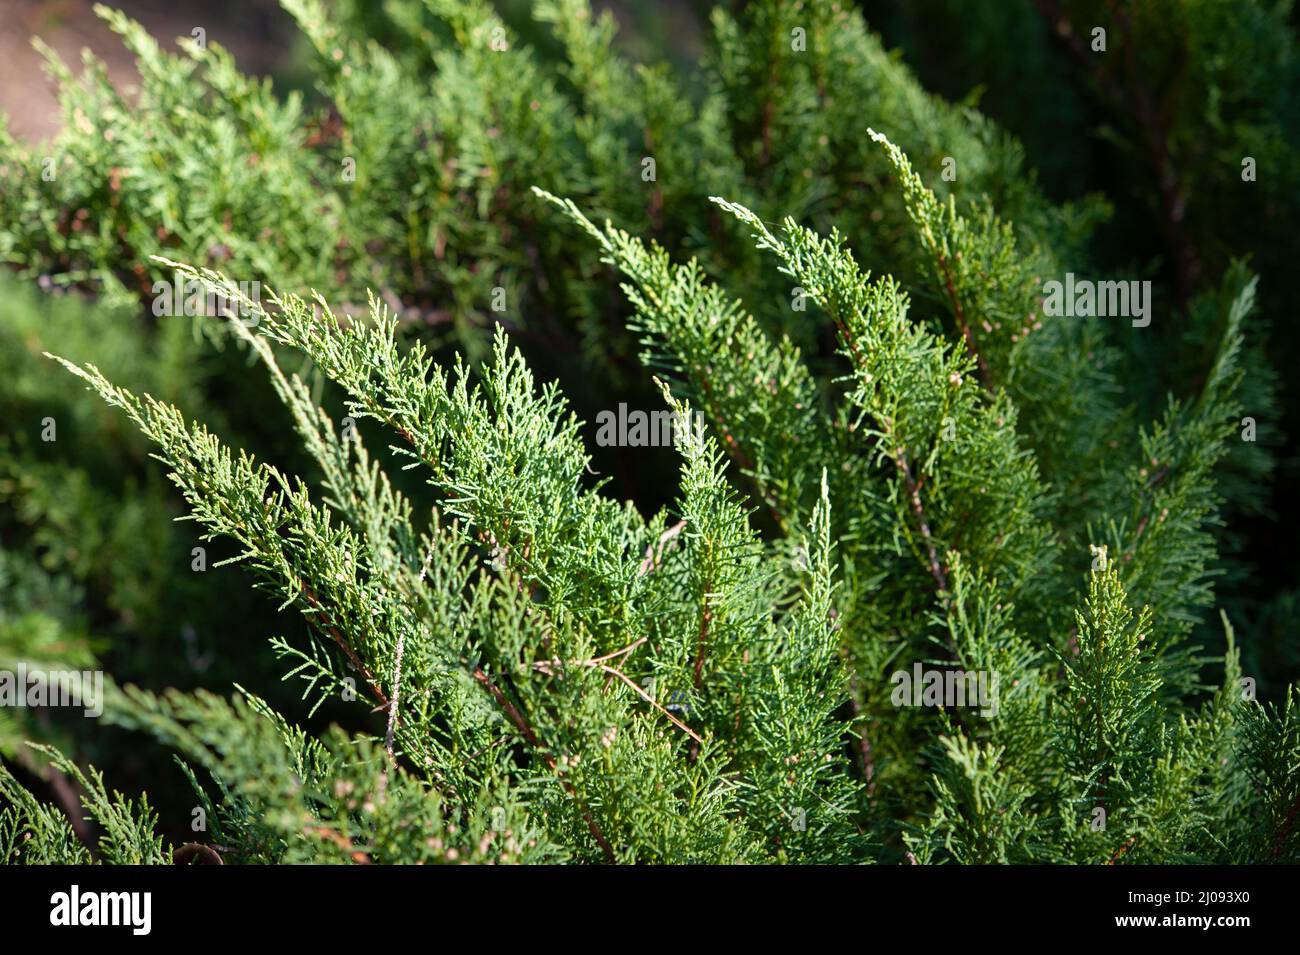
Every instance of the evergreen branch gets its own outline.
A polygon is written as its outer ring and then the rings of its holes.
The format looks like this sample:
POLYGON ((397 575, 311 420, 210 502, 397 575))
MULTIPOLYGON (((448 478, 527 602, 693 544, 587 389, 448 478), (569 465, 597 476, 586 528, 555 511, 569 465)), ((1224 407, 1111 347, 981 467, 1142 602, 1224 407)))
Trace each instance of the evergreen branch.
POLYGON ((517 707, 506 697, 504 693, 479 666, 472 671, 473 678, 486 687, 496 701, 532 748, 540 752, 549 768, 560 776, 561 785, 578 803, 580 812, 593 838, 601 849, 607 863, 612 864, 617 863, 617 858, 611 846, 591 812, 578 796, 575 787, 559 772, 557 763, 552 754, 543 750, 530 724, 517 707))
POLYGON ((992 387, 987 361, 981 351, 966 316, 954 284, 953 273, 946 256, 941 251, 937 256, 937 265, 943 277, 944 286, 958 327, 971 353, 976 360, 981 383, 987 388, 992 387))
POLYGON ((352 645, 330 621, 323 604, 310 584, 304 581, 298 581, 301 591, 311 613, 308 617, 319 626, 347 656, 352 668, 362 675, 375 698, 382 707, 391 707, 392 703, 379 685, 377 678, 364 663, 352 645))
POLYGON ((653 707, 658 710, 671 722, 698 744, 702 745, 704 740, 659 703, 618 668, 609 664, 607 661, 628 654, 636 647, 644 643, 647 638, 643 637, 621 650, 599 657, 588 660, 575 660, 565 661, 558 659, 535 661, 531 664, 533 668, 548 675, 553 674, 555 668, 566 666, 594 667, 619 679, 653 707))
MULTIPOLYGON (((852 288, 854 266, 848 259, 832 260, 837 238, 824 248, 805 231, 801 231, 787 219, 786 232, 801 245, 788 246, 771 233, 759 218, 747 209, 715 196, 713 201, 756 230, 759 247, 771 250, 785 262, 784 270, 806 284, 810 294, 827 310, 851 359, 857 380, 873 393, 874 376, 850 319, 850 301, 862 294, 861 306, 871 309, 861 320, 870 321, 871 312, 881 313, 890 307, 901 308, 901 303, 886 301, 893 294, 891 286, 882 286, 867 298, 864 287, 852 288)), ((891 450, 890 455, 904 483, 906 495, 919 532, 927 566, 941 601, 947 602, 948 583, 920 493, 924 477, 914 474, 904 439, 895 432, 893 417, 884 412, 883 403, 867 407, 875 416, 878 430, 891 450)))
MULTIPOLYGON (((926 516, 920 493, 920 483, 913 475, 902 446, 895 445, 894 459, 900 473, 904 479, 908 497, 927 554, 929 570, 936 586, 936 591, 941 601, 947 603, 949 590, 947 576, 940 563, 935 543, 926 516)), ((887 437, 891 436, 890 429, 887 424, 882 428, 887 437)))

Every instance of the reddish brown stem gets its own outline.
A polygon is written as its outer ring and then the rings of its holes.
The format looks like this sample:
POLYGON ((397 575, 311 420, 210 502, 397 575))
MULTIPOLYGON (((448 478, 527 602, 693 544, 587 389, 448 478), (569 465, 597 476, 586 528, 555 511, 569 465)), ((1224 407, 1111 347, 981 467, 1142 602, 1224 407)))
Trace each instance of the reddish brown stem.
MULTIPOLYGON (((473 672, 473 678, 485 687, 531 747, 539 752, 549 768, 555 771, 559 768, 553 756, 542 748, 530 724, 520 710, 512 703, 501 689, 481 667, 476 667, 473 672)), ((580 812, 593 838, 601 849, 608 863, 613 864, 617 861, 614 851, 590 811, 578 796, 572 784, 561 776, 561 784, 567 793, 578 802, 580 812)))
POLYGON ((946 256, 939 251, 937 259, 951 307, 958 327, 971 353, 976 360, 979 378, 986 389, 990 386, 990 374, 987 363, 978 345, 976 338, 965 317, 964 309, 956 291, 951 269, 946 256))
POLYGON ((323 603, 309 583, 302 581, 301 585, 303 597, 315 612, 316 622, 334 641, 342 649, 354 668, 366 681, 372 693, 381 704, 386 707, 390 705, 390 701, 379 685, 377 680, 342 634, 330 621, 325 611, 323 603))
MULTIPOLYGON (((922 541, 927 553, 929 569, 945 606, 947 601, 948 584, 945 572, 939 560, 920 494, 920 483, 914 476, 903 448, 900 444, 894 451, 894 462, 903 478, 911 507, 917 519, 922 541)), ((837 317, 834 320, 841 337, 849 348, 855 365, 861 371, 865 368, 857 342, 846 324, 837 317)), ((893 438, 892 422, 882 420, 881 427, 888 437, 893 438)))

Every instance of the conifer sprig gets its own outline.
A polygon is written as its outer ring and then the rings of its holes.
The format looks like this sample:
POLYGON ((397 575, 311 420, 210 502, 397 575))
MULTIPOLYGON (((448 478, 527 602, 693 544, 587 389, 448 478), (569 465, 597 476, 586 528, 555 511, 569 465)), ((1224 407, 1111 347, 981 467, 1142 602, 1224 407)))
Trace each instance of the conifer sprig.
MULTIPOLYGON (((0 812, 0 858, 22 861, 435 862, 1278 862, 1300 854, 1300 745, 1292 690, 1279 707, 1258 704, 1226 613, 1223 655, 1208 625, 1218 582, 1244 572, 1224 555, 1223 515, 1269 467, 1265 448, 1231 440, 1242 415, 1271 413, 1272 395, 1252 328, 1256 280, 1239 264, 1189 306, 1178 358, 1151 377, 1143 357, 1175 341, 1043 312, 1044 281, 1091 268, 1090 230, 1101 204, 1056 205, 1039 194, 1016 143, 971 108, 931 97, 853 12, 833 0, 766 0, 714 15, 710 50, 695 81, 621 55, 612 19, 579 0, 538 2, 532 25, 484 0, 394 0, 379 7, 284 0, 311 45, 320 112, 240 72, 220 45, 188 41, 169 54, 127 17, 99 9, 139 62, 139 99, 124 99, 95 60, 79 79, 45 49, 65 107, 53 163, 0 130, 0 258, 45 283, 99 294, 101 304, 32 311, 0 336, 0 367, 15 380, 16 415, 67 407, 97 457, 144 458, 102 408, 49 383, 34 354, 51 351, 109 407, 123 411, 165 467, 205 541, 230 540, 257 584, 305 625, 268 624, 269 661, 302 696, 300 712, 237 688, 235 697, 108 687, 105 719, 167 746, 209 826, 202 844, 165 845, 156 813, 52 748, 21 747, 23 718, 0 722, 0 812), (615 395, 662 404, 674 422, 675 485, 644 511, 595 473, 579 414, 615 395), (120 323, 109 345, 85 330, 107 302, 147 303, 164 277, 235 303, 241 321, 120 323), (249 390, 260 437, 275 419, 295 439, 268 463, 249 455, 248 400, 216 407, 217 376, 242 355, 266 369, 271 390, 249 390), (986 706, 893 692, 898 676, 987 677, 986 706), (70 779, 59 812, 29 794, 25 775, 70 779), (297 722, 326 718, 352 728, 311 732, 297 722), (274 281, 260 296, 229 277, 274 281)), ((100 460, 62 478, 42 450, 0 441, 0 492, 29 553, 0 552, 0 655, 6 660, 92 659, 99 643, 65 609, 78 599, 42 568, 65 561, 86 581, 116 575, 90 554, 157 524, 168 497, 152 488, 118 524, 89 517, 131 497, 142 468, 102 487, 100 460)), ((135 614, 177 577, 160 572, 128 602, 116 581, 103 606, 135 614)), ((225 642, 211 652, 241 675, 253 657, 225 642)))

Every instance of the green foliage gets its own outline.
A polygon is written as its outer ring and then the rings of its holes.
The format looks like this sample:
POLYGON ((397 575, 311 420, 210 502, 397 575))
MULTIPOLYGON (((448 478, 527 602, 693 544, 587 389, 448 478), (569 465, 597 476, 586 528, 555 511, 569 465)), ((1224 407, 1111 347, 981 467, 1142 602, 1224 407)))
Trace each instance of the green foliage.
POLYGON ((1288 531, 1273 535, 1274 526, 1295 527, 1297 510, 1289 492, 1300 460, 1292 449, 1276 454, 1300 422, 1296 391, 1279 383, 1278 371, 1300 363, 1300 337, 1293 332, 1291 287, 1300 153, 1300 104, 1292 93, 1297 85, 1296 7, 1290 2, 1229 3, 1222 0, 1103 4, 1090 0, 1020 0, 975 8, 948 0, 898 4, 873 4, 874 25, 900 46, 929 88, 976 103, 1025 142, 1027 155, 1052 195, 1072 195, 1084 188, 1100 188, 1116 201, 1114 220, 1100 231, 1090 255, 1094 269, 1151 275, 1170 321, 1155 320, 1151 334, 1126 336, 1111 343, 1127 378, 1126 393, 1138 408, 1162 409, 1168 392, 1187 397, 1203 382, 1213 362, 1226 311, 1194 296, 1216 286, 1234 295, 1243 259, 1261 276, 1251 334, 1242 349, 1241 407, 1259 433, 1255 441, 1231 441, 1218 471, 1227 522, 1219 537, 1219 599, 1241 626, 1243 659, 1252 673, 1286 675, 1275 689, 1300 672, 1278 644, 1274 621, 1287 614, 1299 569, 1288 531), (1092 50, 1094 29, 1106 30, 1106 51, 1092 50))
POLYGON ((243 76, 220 45, 185 42, 173 56, 122 15, 100 11, 140 63, 140 99, 128 102, 94 64, 77 80, 51 56, 66 126, 48 147, 0 139, 0 255, 21 277, 78 293, 46 301, 19 290, 0 338, 3 412, 20 426, 0 440, 0 662, 111 667, 104 722, 154 739, 178 760, 168 818, 105 787, 74 727, 0 716, 0 857, 13 861, 448 862, 1265 862, 1297 859, 1300 740, 1286 668, 1244 672, 1232 626, 1213 634, 1216 579, 1240 589, 1248 567, 1241 539, 1224 533, 1225 499, 1272 475, 1272 444, 1237 448, 1242 416, 1274 409, 1278 390, 1253 320, 1258 280, 1237 260, 1186 292, 1187 339, 1162 367, 1180 387, 1153 387, 1132 372, 1144 355, 1124 321, 1044 315, 1044 278, 1093 271, 1089 241, 1109 210, 1097 196, 1059 205, 1043 197, 1017 142, 976 111, 929 96, 860 18, 837 3, 768 1, 712 15, 713 41, 697 75, 629 60, 609 17, 576 0, 536 3, 527 29, 481 0, 394 0, 381 6, 284 0, 310 46, 317 92, 307 98, 243 76), (673 448, 627 477, 627 456, 588 445, 590 414, 623 400, 654 404, 672 422, 673 448), (230 641, 206 677, 176 665, 175 619, 219 621, 237 605, 257 608, 241 630, 271 651, 230 641), (171 280, 234 300, 248 321, 134 314, 171 280), (991 681, 992 699, 915 701, 898 686, 913 671, 991 681), (272 603, 235 605, 235 564, 272 603), (184 573, 196 542, 213 551, 211 575, 184 573), (44 416, 74 442, 37 441, 44 416), (60 812, 31 795, 63 783, 60 812), (40 354, 48 353, 93 394, 75 390, 40 354), (1256 703, 1248 676, 1283 703, 1256 703), (142 636, 130 653, 103 637, 142 636))
POLYGON ((333 313, 318 314, 300 298, 274 299, 275 313, 257 307, 264 336, 302 349, 350 393, 352 414, 380 418, 408 443, 458 521, 415 532, 410 504, 394 490, 354 438, 341 438, 298 379, 283 377, 266 342, 239 330, 269 369, 324 477, 329 504, 314 503, 305 484, 226 448, 202 426, 189 426, 174 407, 115 387, 94 368, 67 364, 153 439, 206 536, 228 535, 240 543, 240 559, 335 644, 340 656, 312 653, 294 672, 314 669, 308 691, 325 692, 352 682, 389 712, 390 741, 464 822, 468 796, 504 787, 530 792, 548 823, 548 837, 579 858, 630 861, 732 861, 750 858, 826 861, 860 856, 862 843, 849 820, 855 787, 833 759, 846 726, 835 718, 845 686, 830 615, 829 503, 816 512, 800 592, 771 577, 710 441, 698 434, 682 445, 681 545, 645 565, 667 517, 648 523, 578 484, 586 462, 554 388, 538 391, 519 357, 499 338, 482 385, 469 385, 463 368, 451 379, 431 365, 420 347, 399 355, 393 318, 376 304, 372 322, 338 331, 333 313), (674 716, 657 700, 667 690, 683 690, 695 729, 674 716), (492 572, 466 563, 466 549, 491 542, 492 572))
MULTIPOLYGON (((130 865, 160 864, 166 861, 162 839, 154 834, 155 817, 145 797, 137 801, 106 789, 101 775, 92 770, 85 773, 70 760, 53 748, 37 747, 58 768, 83 790, 82 802, 87 812, 103 830, 95 846, 96 856, 105 863, 130 865)), ((0 793, 11 806, 0 819, 0 844, 7 860, 33 864, 84 863, 91 861, 91 852, 77 840, 69 820, 56 808, 40 803, 23 788, 5 767, 0 766, 0 793)))

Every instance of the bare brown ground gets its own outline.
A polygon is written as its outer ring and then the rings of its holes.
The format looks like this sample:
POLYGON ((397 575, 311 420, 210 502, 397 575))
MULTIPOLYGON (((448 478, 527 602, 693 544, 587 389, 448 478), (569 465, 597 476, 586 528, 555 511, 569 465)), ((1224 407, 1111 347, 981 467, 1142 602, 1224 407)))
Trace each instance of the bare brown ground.
MULTIPOLYGON (((93 12, 94 0, 0 0, 0 112, 6 115, 11 133, 32 142, 50 138, 61 123, 56 89, 44 72, 42 56, 32 47, 32 37, 40 36, 78 75, 82 69, 82 48, 88 48, 103 62, 117 88, 127 90, 138 81, 133 60, 120 41, 93 12)), ((209 40, 230 49, 243 69, 258 74, 270 73, 286 52, 282 38, 287 17, 279 12, 275 3, 261 0, 110 0, 109 5, 140 21, 165 49, 172 47, 175 38, 190 36, 193 29, 202 26, 209 40)))

